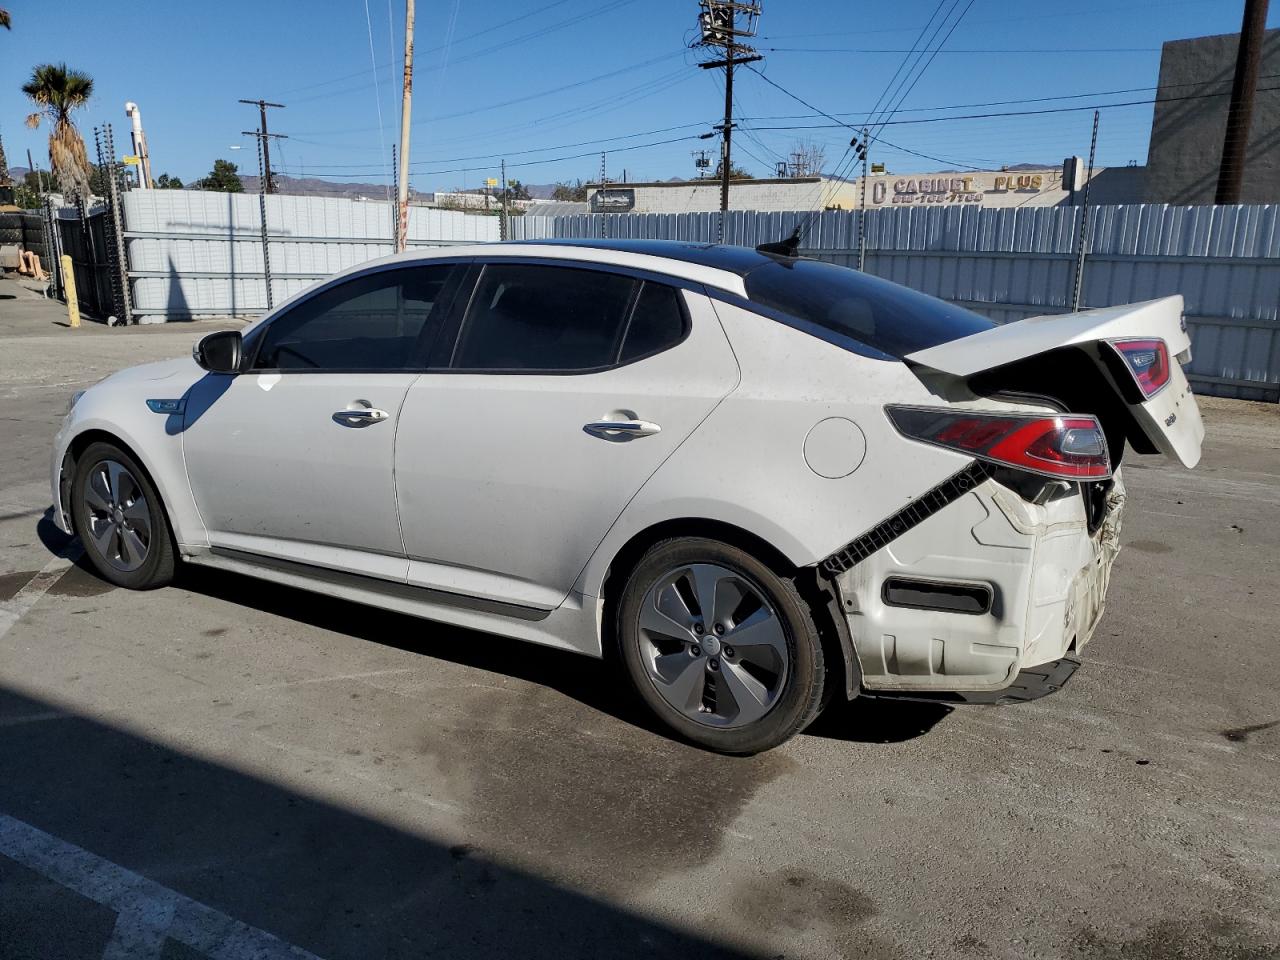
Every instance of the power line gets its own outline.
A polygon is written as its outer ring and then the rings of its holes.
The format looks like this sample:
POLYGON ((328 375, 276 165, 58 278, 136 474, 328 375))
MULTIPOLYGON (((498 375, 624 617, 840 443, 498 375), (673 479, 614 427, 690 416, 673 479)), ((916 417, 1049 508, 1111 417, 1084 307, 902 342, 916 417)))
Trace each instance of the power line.
MULTIPOLYGON (((653 147, 702 139, 701 135, 692 134, 685 136, 665 139, 642 144, 638 144, 615 148, 610 153, 630 152, 653 147)), ((517 167, 534 166, 563 161, 598 156, 601 151, 594 150, 586 152, 507 164, 508 168, 517 167)), ((495 163, 486 165, 419 171, 420 176, 429 176, 456 173, 466 173, 481 170, 496 170, 499 165, 495 163)), ((330 179, 341 177, 365 177, 386 175, 380 171, 359 171, 330 174, 315 174, 319 178, 330 179)), ((501 159, 496 154, 494 159, 501 159)))
MULTIPOLYGON (((1149 86, 1125 88, 1060 95, 1051 95, 1038 97, 909 108, 899 108, 898 113, 925 112, 1056 101, 1098 96, 1107 96, 1149 91, 1173 87, 1201 87, 1212 81, 1191 81, 1174 84, 1163 84, 1159 87, 1149 86)), ((814 108, 816 114, 756 116, 746 118, 754 121, 788 119, 800 119, 815 115, 827 116, 840 122, 839 117, 863 116, 863 111, 853 111, 831 115, 818 111, 814 108)), ((1280 77, 1280 74, 1261 75, 1258 79, 1272 79, 1280 77)))
MULTIPOLYGON (((529 101, 584 86, 627 73, 646 68, 658 63, 684 56, 685 51, 680 50, 621 67, 604 73, 524 96, 472 108, 452 114, 437 116, 420 121, 419 124, 440 120, 468 117, 484 112, 529 101)), ((375 127, 356 127, 314 131, 305 131, 301 133, 316 135, 371 132, 375 127)), ((656 82, 651 79, 644 82, 643 86, 656 82)), ((680 73, 684 75, 685 69, 681 68, 680 73)), ((610 100, 620 95, 614 94, 610 100)))
MULTIPOLYGON (((631 134, 514 151, 505 151, 489 154, 414 161, 412 165, 428 165, 442 163, 466 162, 476 160, 498 160, 505 156, 515 156, 601 144, 690 128, 705 128, 706 123, 697 122, 652 129, 631 134)), ((367 166, 369 164, 315 164, 315 169, 337 169, 367 166)), ((311 143, 294 137, 295 142, 311 143)))
MULTIPOLYGON (((1229 92, 1194 94, 1171 97, 1142 99, 1118 102, 1022 111, 1011 111, 888 121, 882 126, 915 125, 953 121, 992 118, 1041 115, 1115 108, 1225 96, 1229 96, 1229 92)), ((846 124, 842 122, 836 125, 822 124, 755 127, 760 131, 846 128, 846 124)), ((1276 87, 1258 87, 1258 93, 1280 89, 1276 87)))
MULTIPOLYGON (((493 26, 474 32, 453 42, 464 43, 495 31, 509 28, 514 23, 535 17, 558 6, 562 6, 572 0, 555 0, 553 2, 514 17, 505 17, 493 26)), ((394 51, 394 40, 390 46, 391 54, 387 63, 380 65, 375 63, 373 70, 361 70, 309 84, 287 89, 283 92, 288 93, 305 91, 363 76, 387 66, 394 68, 396 61, 394 51)), ((547 32, 586 18, 580 16, 543 29, 547 32)), ((442 45, 419 51, 420 54, 427 55, 445 50, 447 45, 442 45)), ((388 1, 388 25, 392 26, 393 16, 388 1)), ((593 12, 590 16, 607 11, 607 7, 593 12)), ((302 102, 295 98, 295 102, 302 102)))
MULTIPOLYGON (((1067 48, 1063 46, 1052 48, 959 48, 937 51, 948 54, 983 55, 1059 54, 1159 52, 1161 48, 1153 47, 1067 48)), ((894 48, 762 47, 762 51, 783 53, 798 52, 802 53, 883 54, 911 53, 909 49, 894 48)))

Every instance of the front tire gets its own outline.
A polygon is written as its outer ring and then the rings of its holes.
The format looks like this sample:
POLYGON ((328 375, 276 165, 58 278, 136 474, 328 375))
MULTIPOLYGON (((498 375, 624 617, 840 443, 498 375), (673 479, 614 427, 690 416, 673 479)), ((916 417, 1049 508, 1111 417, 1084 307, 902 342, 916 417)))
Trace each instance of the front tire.
POLYGON ((657 544, 647 551, 628 577, 618 604, 617 634, 623 662, 636 691, 662 722, 686 739, 721 753, 752 754, 777 746, 805 728, 821 710, 825 671, 822 646, 812 613, 790 579, 779 575, 751 554, 729 544, 705 538, 674 538, 657 544))
POLYGON ((131 589, 151 589, 166 585, 173 580, 175 564, 174 544, 167 516, 158 493, 146 472, 129 453, 112 443, 95 441, 77 458, 72 487, 72 512, 75 529, 95 570, 109 582, 131 589))

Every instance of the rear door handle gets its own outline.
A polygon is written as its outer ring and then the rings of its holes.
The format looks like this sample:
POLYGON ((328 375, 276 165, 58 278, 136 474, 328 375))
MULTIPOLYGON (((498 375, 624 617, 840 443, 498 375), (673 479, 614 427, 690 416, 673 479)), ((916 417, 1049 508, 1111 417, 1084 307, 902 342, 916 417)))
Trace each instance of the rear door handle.
POLYGON ((625 441, 653 435, 659 433, 661 428, 657 423, 635 419, 628 420, 605 420, 588 423, 583 426, 584 431, 591 435, 614 442, 625 441))
POLYGON ((389 419, 389 414, 384 410, 374 408, 368 400, 358 399, 350 402, 347 409, 334 412, 331 418, 340 425, 355 428, 368 426, 389 419))

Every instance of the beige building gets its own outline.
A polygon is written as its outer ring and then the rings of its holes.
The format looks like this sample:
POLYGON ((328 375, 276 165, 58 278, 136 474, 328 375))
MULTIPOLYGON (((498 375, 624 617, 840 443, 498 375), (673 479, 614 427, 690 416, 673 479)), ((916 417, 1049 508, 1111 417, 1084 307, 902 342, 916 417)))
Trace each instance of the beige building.
MULTIPOLYGON (((987 207, 1051 206, 1072 203, 1071 193, 1063 188, 1061 167, 999 171, 875 174, 867 177, 866 208, 885 209, 903 206, 947 206, 968 205, 987 207)), ((783 211, 833 209, 856 210, 861 204, 862 177, 846 181, 821 176, 804 178, 735 180, 730 184, 730 209, 763 211, 783 211)), ((714 211, 720 208, 720 182, 711 178, 691 181, 669 181, 589 185, 588 204, 591 213, 673 213, 714 211)), ((1097 168, 1089 185, 1091 205, 1141 202, 1143 195, 1143 167, 1097 168)))
MULTIPOLYGON (((1071 204, 1073 195, 1062 185, 1062 167, 997 171, 924 173, 918 174, 878 174, 867 177, 866 205, 869 210, 905 206, 973 206, 999 208, 1071 204)), ((1140 167, 1096 168, 1090 182, 1089 199, 1091 205, 1141 202, 1144 169, 1140 167)), ((837 186, 826 202, 827 208, 856 209, 861 203, 862 177, 837 186)), ((1077 195, 1074 202, 1081 202, 1083 196, 1077 195)))

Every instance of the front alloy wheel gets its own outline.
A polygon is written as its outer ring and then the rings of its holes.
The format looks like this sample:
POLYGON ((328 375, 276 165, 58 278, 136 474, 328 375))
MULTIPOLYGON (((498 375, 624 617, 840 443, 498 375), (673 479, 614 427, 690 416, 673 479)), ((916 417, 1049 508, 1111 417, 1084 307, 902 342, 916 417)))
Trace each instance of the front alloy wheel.
POLYGON ((111 567, 125 573, 135 571, 143 565, 149 553, 153 535, 150 510, 140 485, 128 468, 115 460, 105 459, 97 462, 89 470, 83 493, 87 523, 85 534, 93 542, 97 552, 111 567))
POLYGON ((167 517, 157 491, 146 472, 127 451, 110 442, 96 442, 89 445, 76 460, 71 495, 72 523, 85 548, 86 555, 100 576, 114 584, 134 589, 146 589, 165 585, 172 580, 175 564, 175 550, 167 517))
POLYGON ((753 753, 775 746, 806 727, 821 708, 824 668, 821 644, 811 611, 791 581, 738 547, 704 538, 677 538, 657 544, 646 553, 629 576, 618 604, 618 637, 624 664, 638 693, 664 723, 688 739, 724 753, 753 753))

